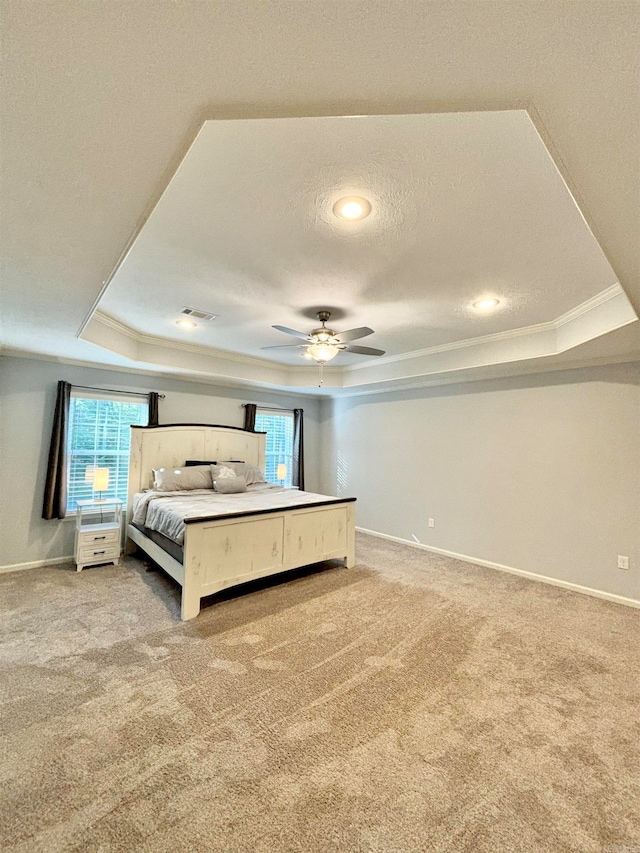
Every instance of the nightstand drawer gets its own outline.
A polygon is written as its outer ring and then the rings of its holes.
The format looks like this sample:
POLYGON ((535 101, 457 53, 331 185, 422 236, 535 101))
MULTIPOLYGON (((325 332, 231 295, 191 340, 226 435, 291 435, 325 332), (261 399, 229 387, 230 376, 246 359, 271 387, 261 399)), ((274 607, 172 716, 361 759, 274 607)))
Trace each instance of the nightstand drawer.
POLYGON ((106 561, 110 561, 119 557, 120 553, 120 549, 119 544, 112 545, 101 547, 97 545, 93 547, 85 548, 80 548, 77 553, 76 560, 80 563, 84 563, 106 561))
POLYGON ((86 549, 94 547, 103 547, 107 545, 113 546, 118 543, 120 534, 119 529, 104 531, 84 531, 78 534, 78 549, 86 549))

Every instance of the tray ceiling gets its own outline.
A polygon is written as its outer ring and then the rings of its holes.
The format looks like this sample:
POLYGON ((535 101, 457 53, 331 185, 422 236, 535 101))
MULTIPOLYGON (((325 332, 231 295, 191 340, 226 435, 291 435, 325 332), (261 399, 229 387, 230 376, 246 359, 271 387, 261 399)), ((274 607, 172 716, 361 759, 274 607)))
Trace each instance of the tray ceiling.
POLYGON ((236 377, 241 362, 257 374, 289 376, 283 385, 317 386, 317 368, 303 363, 298 349, 263 351, 262 347, 296 342, 271 328, 275 323, 307 331, 316 325, 313 312, 326 307, 334 312, 333 329, 367 325, 377 332, 363 343, 386 350, 383 360, 342 353, 332 364, 333 385, 348 386, 503 363, 557 354, 634 321, 637 317, 526 110, 432 114, 207 121, 109 281, 81 337, 142 362, 193 367, 219 376, 236 377), (336 200, 354 194, 370 201, 372 213, 360 222, 343 221, 332 212, 336 200), (185 305, 218 315, 187 332, 175 325, 185 305), (478 311, 472 303, 487 295, 501 300, 495 311, 478 311))

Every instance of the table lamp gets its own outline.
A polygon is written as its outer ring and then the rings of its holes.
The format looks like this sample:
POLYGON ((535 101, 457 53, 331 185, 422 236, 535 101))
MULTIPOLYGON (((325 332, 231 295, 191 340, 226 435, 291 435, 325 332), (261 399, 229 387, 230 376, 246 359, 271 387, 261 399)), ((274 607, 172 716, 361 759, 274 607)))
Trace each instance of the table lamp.
POLYGON ((280 463, 277 467, 277 479, 281 481, 282 485, 287 475, 287 468, 285 463, 280 463))
POLYGON ((102 498, 102 493, 107 490, 109 483, 109 468, 95 468, 93 479, 93 490, 99 492, 99 497, 97 503, 107 499, 102 498))

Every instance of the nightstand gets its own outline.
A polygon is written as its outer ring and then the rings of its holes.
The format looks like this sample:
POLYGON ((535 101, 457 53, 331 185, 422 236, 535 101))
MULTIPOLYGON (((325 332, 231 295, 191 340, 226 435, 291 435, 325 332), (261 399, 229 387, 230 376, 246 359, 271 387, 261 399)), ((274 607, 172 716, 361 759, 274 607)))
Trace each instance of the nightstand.
POLYGON ((123 501, 119 499, 106 499, 101 501, 85 500, 77 500, 75 551, 74 555, 78 573, 87 566, 113 562, 116 566, 120 560, 122 532, 122 513, 123 501))

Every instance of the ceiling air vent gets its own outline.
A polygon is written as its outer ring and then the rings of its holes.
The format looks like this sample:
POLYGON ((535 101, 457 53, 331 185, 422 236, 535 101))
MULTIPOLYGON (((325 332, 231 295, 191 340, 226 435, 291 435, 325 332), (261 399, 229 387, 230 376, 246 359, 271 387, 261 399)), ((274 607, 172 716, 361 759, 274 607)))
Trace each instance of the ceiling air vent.
POLYGON ((202 320, 209 321, 215 319, 218 315, 193 308, 188 307, 184 307, 181 312, 184 315, 202 320))

